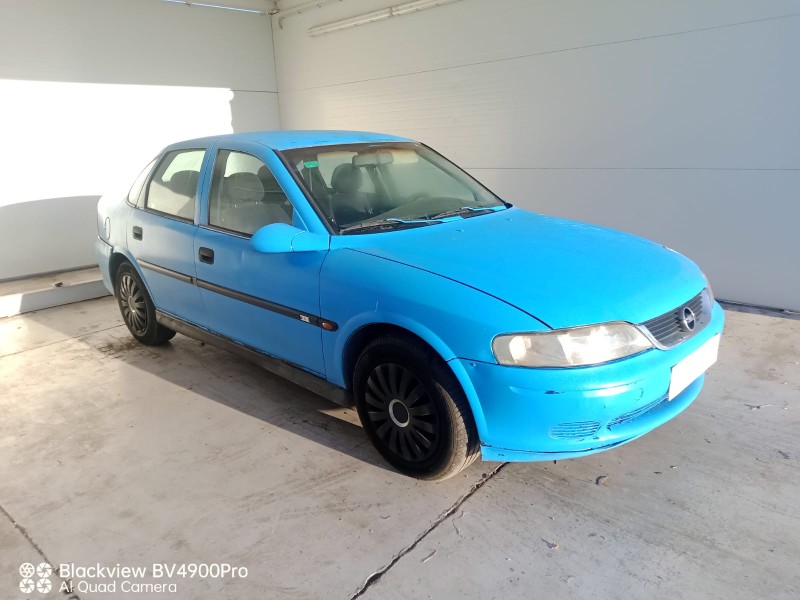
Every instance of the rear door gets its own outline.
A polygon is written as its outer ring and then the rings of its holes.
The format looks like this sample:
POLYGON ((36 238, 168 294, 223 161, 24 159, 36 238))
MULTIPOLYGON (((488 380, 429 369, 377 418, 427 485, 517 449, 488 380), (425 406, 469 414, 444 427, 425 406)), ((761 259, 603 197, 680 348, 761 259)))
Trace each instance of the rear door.
POLYGON ((189 148, 168 151, 160 159, 145 187, 136 210, 132 212, 127 234, 128 247, 140 268, 157 309, 193 323, 202 324, 205 314, 199 290, 192 282, 195 276, 194 253, 194 238, 197 231, 196 218, 199 179, 206 151, 202 148, 189 148))
POLYGON ((265 157, 264 150, 242 146, 216 149, 208 194, 204 195, 200 226, 195 237, 195 252, 197 284, 206 309, 208 328, 233 340, 324 376, 321 329, 316 318, 319 314, 319 274, 326 252, 313 252, 270 254, 255 252, 250 245, 251 235, 263 226, 273 223, 302 224, 291 202, 273 174, 273 169, 283 168, 274 155, 265 157))

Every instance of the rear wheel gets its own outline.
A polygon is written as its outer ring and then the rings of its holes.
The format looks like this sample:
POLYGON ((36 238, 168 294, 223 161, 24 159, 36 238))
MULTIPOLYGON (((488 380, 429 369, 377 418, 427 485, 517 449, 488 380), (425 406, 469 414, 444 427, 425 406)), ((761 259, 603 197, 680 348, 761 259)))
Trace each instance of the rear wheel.
POLYGON ((175 332, 159 324, 156 320, 155 307, 139 275, 130 263, 123 263, 119 268, 116 275, 116 296, 122 317, 131 334, 140 342, 149 345, 161 345, 175 336, 175 332))
POLYGON ((353 389, 359 416, 369 438, 378 451, 398 470, 413 477, 429 480, 442 480, 453 476, 473 462, 479 454, 478 437, 468 403, 456 378, 441 358, 432 350, 405 337, 392 335, 377 339, 367 345, 357 361, 354 372, 353 389))

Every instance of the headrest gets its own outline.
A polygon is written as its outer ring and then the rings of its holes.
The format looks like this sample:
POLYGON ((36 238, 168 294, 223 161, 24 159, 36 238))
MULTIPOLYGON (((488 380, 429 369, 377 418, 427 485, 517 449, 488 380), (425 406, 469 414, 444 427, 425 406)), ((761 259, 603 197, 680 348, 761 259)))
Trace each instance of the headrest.
POLYGON ((224 187, 225 194, 229 200, 237 203, 244 202, 258 202, 263 198, 264 192, 264 187, 259 177, 255 174, 247 172, 240 172, 227 177, 224 187))
POLYGON ((268 167, 265 165, 259 168, 257 175, 263 186, 265 192, 272 193, 283 193, 276 179, 268 167))
POLYGON ((190 170, 185 170, 174 173, 167 185, 171 191, 177 194, 191 198, 195 196, 197 189, 197 185, 199 176, 199 172, 190 170))
POLYGON ((348 163, 343 163, 336 167, 333 172, 331 179, 331 185, 335 192, 342 194, 352 194, 356 192, 360 189, 362 182, 362 174, 360 169, 348 163))

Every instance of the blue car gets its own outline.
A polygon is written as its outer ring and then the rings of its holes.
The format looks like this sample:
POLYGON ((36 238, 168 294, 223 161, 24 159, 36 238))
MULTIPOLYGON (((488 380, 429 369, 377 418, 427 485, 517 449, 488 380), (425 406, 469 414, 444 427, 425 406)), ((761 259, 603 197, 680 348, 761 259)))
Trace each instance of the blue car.
POLYGON ((578 457, 628 443, 676 416, 698 396, 707 369, 715 362, 724 318, 704 274, 694 263, 662 245, 597 226, 544 216, 513 207, 425 144, 384 134, 338 131, 281 131, 225 135, 171 144, 144 169, 126 197, 100 199, 96 253, 106 287, 115 295, 130 334, 146 345, 164 344, 178 332, 227 349, 342 405, 355 405, 368 438, 391 465, 409 476, 432 480, 450 478, 479 457, 491 461, 532 461, 578 457))

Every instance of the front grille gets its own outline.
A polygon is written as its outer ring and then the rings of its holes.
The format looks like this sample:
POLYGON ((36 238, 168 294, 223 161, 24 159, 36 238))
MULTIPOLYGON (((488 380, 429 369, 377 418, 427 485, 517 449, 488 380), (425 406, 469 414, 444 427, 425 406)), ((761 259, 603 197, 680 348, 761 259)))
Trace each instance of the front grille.
POLYGON ((551 428, 549 434, 552 437, 556 439, 575 439, 587 437, 594 435, 600 427, 600 423, 595 421, 582 422, 562 423, 551 428))
POLYGON ((640 324, 641 327, 645 328, 656 341, 664 347, 670 348, 690 338, 699 332, 709 323, 711 314, 711 301, 708 292, 706 288, 693 298, 670 311, 640 324), (681 325, 684 308, 688 308, 693 312, 696 320, 694 329, 686 331, 681 325))
POLYGON ((618 416, 610 421, 606 426, 610 429, 615 426, 630 422, 639 417, 654 409, 667 400, 667 395, 663 396, 654 401, 628 412, 618 416))

